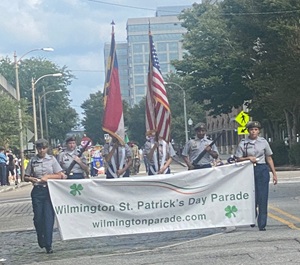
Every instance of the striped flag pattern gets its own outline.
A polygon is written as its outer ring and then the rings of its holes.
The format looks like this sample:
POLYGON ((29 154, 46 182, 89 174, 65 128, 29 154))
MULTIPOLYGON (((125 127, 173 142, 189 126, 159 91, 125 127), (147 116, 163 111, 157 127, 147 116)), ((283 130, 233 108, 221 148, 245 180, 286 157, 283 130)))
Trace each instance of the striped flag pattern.
POLYGON ((124 125, 123 108, 120 87, 117 58, 116 53, 116 48, 114 31, 114 27, 112 27, 112 33, 110 53, 107 63, 107 68, 105 84, 103 93, 104 103, 104 113, 102 125, 102 129, 111 135, 117 138, 122 145, 124 144, 125 130, 124 125))
POLYGON ((148 83, 146 97, 146 133, 149 135, 155 133, 157 137, 160 137, 167 142, 171 141, 170 140, 170 131, 171 113, 163 78, 161 72, 158 59, 151 32, 149 32, 149 41, 150 53, 149 60, 148 79, 148 83))

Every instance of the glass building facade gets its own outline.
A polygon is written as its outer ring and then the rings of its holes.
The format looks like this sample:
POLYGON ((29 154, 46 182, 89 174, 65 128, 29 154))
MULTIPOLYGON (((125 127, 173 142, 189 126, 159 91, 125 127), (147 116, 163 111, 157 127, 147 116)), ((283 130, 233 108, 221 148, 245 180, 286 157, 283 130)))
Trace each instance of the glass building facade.
MULTIPOLYGON (((182 45, 181 41, 186 30, 182 26, 177 16, 181 11, 190 6, 178 6, 174 7, 158 7, 156 13, 156 17, 134 18, 128 19, 126 28, 127 32, 127 42, 116 42, 116 49, 118 61, 121 90, 122 98, 128 102, 131 107, 138 103, 144 98, 146 94, 149 57, 149 26, 151 31, 156 49, 161 69, 163 76, 175 70, 171 64, 171 60, 182 59, 183 53, 182 45)), ((106 43, 104 48, 105 64, 109 54, 110 43, 106 43)))
POLYGON ((146 96, 147 80, 149 57, 149 29, 150 27, 156 49, 158 58, 163 76, 175 70, 171 63, 172 60, 178 59, 182 59, 183 51, 181 41, 185 32, 185 29, 181 27, 181 23, 176 16, 169 15, 165 16, 146 18, 140 18, 128 19, 127 24, 128 61, 129 78, 130 100, 131 107, 132 106, 139 103, 142 98, 146 96))

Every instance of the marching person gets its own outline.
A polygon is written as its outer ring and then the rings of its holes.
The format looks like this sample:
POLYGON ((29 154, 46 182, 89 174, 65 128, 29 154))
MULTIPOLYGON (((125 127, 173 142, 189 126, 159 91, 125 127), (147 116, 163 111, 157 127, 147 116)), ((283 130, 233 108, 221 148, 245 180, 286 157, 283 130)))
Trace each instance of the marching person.
POLYGON ((196 135, 195 139, 192 139, 188 141, 185 145, 183 150, 182 153, 183 158, 189 170, 196 169, 208 168, 212 167, 211 163, 213 162, 213 159, 217 159, 219 155, 218 149, 214 143, 211 148, 209 145, 212 143, 212 140, 208 139, 206 135, 207 129, 206 130, 206 125, 203 123, 199 123, 195 125, 194 129, 196 133, 196 135), (203 150, 207 150, 205 154, 202 158, 197 164, 195 167, 192 163, 198 156, 203 150))
MULTIPOLYGON (((269 182, 270 178, 269 169, 270 168, 273 175, 273 184, 276 185, 277 183, 277 176, 274 165, 272 157, 273 152, 272 151, 269 144, 265 138, 259 136, 261 125, 258 121, 250 121, 246 126, 249 132, 249 136, 246 138, 241 140, 237 148, 235 156, 236 156, 238 162, 241 161, 249 160, 253 163, 254 167, 255 189, 255 204, 257 220, 258 227, 260 231, 266 231, 267 219, 268 196, 269 194, 269 182)), ((256 226, 253 223, 252 227, 256 226)))
POLYGON ((113 136, 111 136, 111 140, 110 142, 106 142, 103 149, 103 155, 107 164, 106 169, 106 178, 108 179, 112 179, 122 177, 129 177, 130 173, 130 167, 132 163, 132 153, 130 148, 127 144, 123 145, 121 145, 117 138, 113 136))
POLYGON ((133 142, 127 142, 128 146, 131 148, 132 156, 132 164, 130 168, 130 173, 134 175, 137 175, 135 174, 139 173, 140 161, 140 155, 138 146, 133 142))
POLYGON ((145 144, 144 152, 147 156, 148 164, 148 175, 165 174, 170 174, 171 172, 170 167, 171 161, 172 163, 173 158, 176 154, 171 143, 167 143, 167 142, 160 138, 158 142, 157 143, 154 139, 154 135, 153 134, 145 144), (157 155, 157 150, 159 153, 159 155, 157 155))
POLYGON ((45 248, 47 253, 49 254, 53 253, 52 246, 54 219, 55 216, 48 189, 47 182, 48 179, 64 179, 64 174, 62 173, 62 169, 57 161, 54 157, 47 154, 48 148, 48 141, 44 139, 40 139, 35 142, 35 146, 37 150, 37 155, 33 156, 29 162, 25 171, 25 175, 24 180, 33 184, 33 188, 31 192, 32 204, 34 215, 33 219, 35 228, 37 235, 38 243, 41 248, 45 248))
POLYGON ((78 157, 79 152, 77 149, 76 140, 77 139, 73 136, 66 138, 66 149, 58 154, 58 161, 61 166, 65 172, 69 168, 70 164, 74 161, 76 161, 76 163, 67 177, 69 179, 81 179, 88 178, 89 174, 89 167, 87 164, 87 160, 85 156, 78 157))

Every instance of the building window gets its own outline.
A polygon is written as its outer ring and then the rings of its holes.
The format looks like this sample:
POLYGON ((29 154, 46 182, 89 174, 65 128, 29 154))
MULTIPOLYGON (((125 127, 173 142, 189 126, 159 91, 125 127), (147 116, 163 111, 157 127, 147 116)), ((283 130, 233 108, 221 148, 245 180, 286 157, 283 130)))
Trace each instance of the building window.
POLYGON ((144 96, 146 91, 146 87, 144 84, 143 86, 139 85, 140 86, 135 86, 135 94, 137 98, 137 95, 141 95, 144 96))
POLYGON ((145 73, 144 70, 144 66, 142 65, 135 65, 134 68, 134 74, 144 74, 145 73))
POLYGON ((135 53, 142 52, 143 52, 143 44, 133 44, 133 49, 135 53))
POLYGON ((169 53, 169 59, 170 61, 174 60, 178 60, 179 58, 179 57, 178 53, 169 53))
POLYGON ((158 42, 160 43, 157 43, 157 47, 155 48, 157 48, 157 52, 164 51, 168 50, 167 49, 167 43, 162 42, 158 42))
POLYGON ((135 54, 133 59, 134 63, 143 63, 144 62, 143 59, 144 58, 143 54, 135 54))
POLYGON ((159 53, 157 54, 159 62, 167 62, 168 61, 167 58, 167 54, 165 53, 159 53))
POLYGON ((173 43, 168 43, 169 49, 169 51, 176 51, 177 53, 178 49, 178 42, 171 42, 173 43))
POLYGON ((134 78, 134 83, 137 84, 145 84, 144 77, 144 75, 135 75, 134 78))

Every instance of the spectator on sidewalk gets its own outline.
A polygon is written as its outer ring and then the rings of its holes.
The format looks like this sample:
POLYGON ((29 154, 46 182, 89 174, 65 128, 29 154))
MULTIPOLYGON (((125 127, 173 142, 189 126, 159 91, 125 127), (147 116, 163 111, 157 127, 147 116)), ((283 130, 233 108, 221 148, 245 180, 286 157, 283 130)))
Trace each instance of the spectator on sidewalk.
POLYGON ((15 183, 16 179, 15 165, 14 156, 11 151, 8 151, 7 154, 8 161, 7 162, 7 184, 9 185, 13 183, 15 183))
POLYGON ((47 184, 47 179, 60 179, 64 178, 64 173, 63 175, 62 169, 59 164, 55 157, 47 154, 48 148, 48 141, 44 139, 40 139, 35 142, 35 146, 37 150, 38 154, 32 157, 25 171, 25 181, 33 183, 33 188, 31 194, 34 217, 33 219, 35 228, 37 235, 38 243, 41 248, 45 248, 47 253, 49 254, 53 253, 52 246, 54 219, 55 216, 47 184))
POLYGON ((7 157, 5 153, 5 148, 1 146, 0 147, 0 176, 1 186, 6 186, 7 184, 7 174, 6 170, 7 166, 7 157))

